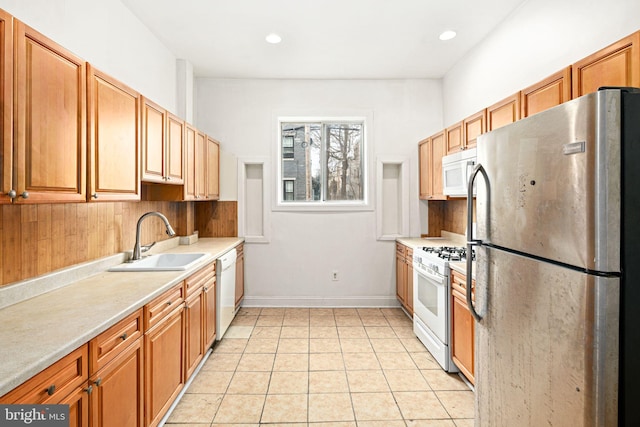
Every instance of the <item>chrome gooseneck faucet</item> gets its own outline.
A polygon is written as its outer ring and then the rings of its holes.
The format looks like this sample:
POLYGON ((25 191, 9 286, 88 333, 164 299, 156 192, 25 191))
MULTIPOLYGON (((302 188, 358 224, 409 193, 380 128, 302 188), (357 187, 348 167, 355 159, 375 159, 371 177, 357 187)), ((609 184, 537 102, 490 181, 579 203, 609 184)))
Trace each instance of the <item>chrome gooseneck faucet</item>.
POLYGON ((136 238, 132 256, 131 261, 135 261, 141 259, 141 253, 149 250, 156 242, 151 243, 150 245, 146 245, 141 248, 140 242, 141 226, 144 219, 150 216, 156 216, 162 219, 165 225, 167 234, 172 237, 176 234, 166 217, 162 213, 158 212, 149 212, 142 215, 139 219, 137 223, 136 230, 136 238))

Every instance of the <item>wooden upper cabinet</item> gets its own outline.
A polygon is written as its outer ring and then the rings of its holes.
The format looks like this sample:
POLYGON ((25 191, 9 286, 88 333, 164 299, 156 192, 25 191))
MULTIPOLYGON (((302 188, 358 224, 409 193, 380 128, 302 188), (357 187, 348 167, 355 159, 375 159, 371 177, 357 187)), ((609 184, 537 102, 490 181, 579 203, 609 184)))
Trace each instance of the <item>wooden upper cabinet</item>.
POLYGON ((419 145, 420 169, 419 173, 420 177, 420 199, 431 200, 446 200, 447 196, 443 196, 442 158, 446 153, 446 133, 443 131, 435 135, 420 142, 419 145))
POLYGON ((629 36, 573 64, 572 69, 572 93, 573 99, 596 91, 601 86, 627 86, 640 87, 640 31, 629 36))
POLYGON ((88 65, 88 125, 89 169, 88 192, 90 201, 140 200, 140 98, 137 92, 107 75, 88 65))
POLYGON ((542 111, 561 104, 571 99, 571 67, 568 67, 521 91, 521 117, 525 118, 542 111))
POLYGON ((449 127, 445 130, 446 136, 446 154, 454 153, 465 149, 463 137, 463 121, 449 127))
POLYGON ((83 60, 18 20, 14 20, 14 76, 15 82, 14 105, 14 168, 14 189, 17 194, 16 202, 36 203, 41 202, 86 202, 86 65, 83 60))
POLYGON ((428 199, 432 195, 431 186, 431 168, 430 164, 431 154, 431 144, 428 138, 427 139, 420 141, 418 146, 419 152, 419 199, 428 199))
POLYGON ((195 138, 195 173, 196 177, 195 184, 196 199, 200 200, 204 200, 207 194, 206 183, 207 185, 206 172, 206 166, 208 162, 206 161, 207 149, 207 145, 206 141, 207 137, 204 133, 197 131, 195 138))
POLYGON ((491 131, 503 126, 514 122, 520 119, 520 92, 519 92, 487 108, 487 131, 491 131))
POLYGON ((467 118, 463 122, 463 132, 464 142, 465 148, 471 148, 476 146, 477 142, 477 137, 482 134, 486 132, 486 110, 483 110, 467 118))
POLYGON ((184 155, 185 135, 185 122, 178 117, 170 113, 167 113, 167 131, 166 148, 165 171, 166 180, 172 184, 183 184, 185 176, 185 159, 184 155))
POLYGON ((442 158, 446 153, 446 149, 445 132, 443 131, 431 137, 431 167, 432 173, 431 177, 432 187, 432 194, 428 199, 439 200, 444 200, 448 198, 443 193, 443 179, 442 158))
POLYGON ((13 17, 0 9, 0 122, 0 138, 2 138, 1 152, 2 158, 2 171, 0 174, 0 203, 9 203, 12 199, 7 195, 12 188, 13 156, 13 46, 13 17))
POLYGON ((219 199, 219 168, 220 150, 219 143, 215 140, 207 136, 206 141, 206 157, 207 161, 206 170, 206 198, 210 200, 215 200, 219 199))
POLYGON ((198 133, 197 129, 185 123, 185 167, 184 188, 184 192, 183 196, 184 200, 196 200, 196 160, 197 156, 196 151, 196 137, 198 133))
POLYGON ((166 112, 162 107, 143 97, 142 98, 142 180, 147 182, 166 183, 164 166, 165 152, 165 140, 166 112))

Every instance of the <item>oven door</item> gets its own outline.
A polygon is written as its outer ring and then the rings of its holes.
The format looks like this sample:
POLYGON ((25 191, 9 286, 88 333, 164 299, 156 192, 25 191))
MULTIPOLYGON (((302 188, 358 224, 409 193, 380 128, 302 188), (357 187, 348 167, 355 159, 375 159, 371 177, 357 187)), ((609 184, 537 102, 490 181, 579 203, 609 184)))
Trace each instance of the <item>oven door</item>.
POLYGON ((443 344, 447 345, 447 304, 448 300, 447 291, 448 277, 437 274, 434 274, 414 267, 414 316, 417 316, 443 344))

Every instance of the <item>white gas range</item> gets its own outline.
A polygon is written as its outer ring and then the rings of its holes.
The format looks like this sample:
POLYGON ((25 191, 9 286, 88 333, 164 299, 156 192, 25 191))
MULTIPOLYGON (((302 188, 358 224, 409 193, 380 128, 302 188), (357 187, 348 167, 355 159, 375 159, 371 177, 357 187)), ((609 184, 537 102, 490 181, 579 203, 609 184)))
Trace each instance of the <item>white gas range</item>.
POLYGON ((466 261, 467 257, 466 248, 461 246, 444 246, 434 247, 427 246, 414 248, 413 256, 414 278, 414 305, 413 328, 416 335, 446 372, 459 372, 451 358, 450 349, 451 325, 450 270, 449 261, 466 261))

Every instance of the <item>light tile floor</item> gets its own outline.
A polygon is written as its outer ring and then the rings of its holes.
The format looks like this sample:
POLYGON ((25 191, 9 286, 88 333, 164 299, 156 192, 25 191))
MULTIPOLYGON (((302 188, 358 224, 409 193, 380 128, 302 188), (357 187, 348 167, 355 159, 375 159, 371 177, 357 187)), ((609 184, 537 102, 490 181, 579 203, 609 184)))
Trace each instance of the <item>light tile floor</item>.
POLYGON ((413 334, 411 320, 399 309, 374 309, 241 308, 225 336, 214 348, 213 352, 167 421, 167 427, 243 426, 372 427, 410 426, 415 427, 473 427, 474 405, 473 393, 458 375, 445 373, 413 334))

